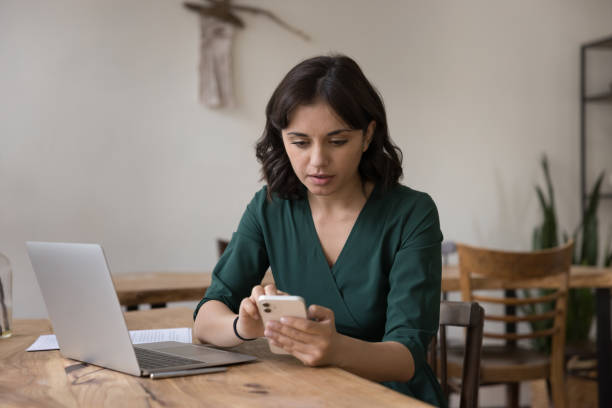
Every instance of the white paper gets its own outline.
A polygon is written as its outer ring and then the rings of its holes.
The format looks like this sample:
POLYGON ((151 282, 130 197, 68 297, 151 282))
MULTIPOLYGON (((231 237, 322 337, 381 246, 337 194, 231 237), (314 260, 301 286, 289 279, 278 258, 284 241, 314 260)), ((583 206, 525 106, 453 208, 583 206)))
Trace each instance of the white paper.
MULTIPOLYGON (((153 343, 167 341, 173 341, 187 343, 192 343, 192 329, 187 327, 183 328, 162 329, 144 330, 133 330, 129 332, 133 344, 153 343)), ((59 349, 58 343, 55 335, 41 335, 26 351, 38 351, 59 349)))
POLYGON ((185 343, 192 343, 192 329, 186 327, 184 328, 163 329, 145 330, 134 330, 130 331, 130 335, 133 344, 154 343, 156 342, 173 341, 185 343))
POLYGON ((39 336, 37 340, 26 350, 28 351, 35 351, 50 350, 59 349, 57 341, 56 336, 51 334, 52 335, 43 335, 39 336))

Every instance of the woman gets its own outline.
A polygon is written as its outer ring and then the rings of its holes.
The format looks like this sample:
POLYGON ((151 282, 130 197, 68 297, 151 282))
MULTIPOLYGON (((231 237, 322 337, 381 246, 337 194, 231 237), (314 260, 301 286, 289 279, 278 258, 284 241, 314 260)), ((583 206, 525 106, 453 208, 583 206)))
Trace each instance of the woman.
POLYGON ((264 336, 273 344, 283 348, 309 366, 334 365, 435 405, 446 405, 435 376, 425 361, 426 349, 438 326, 441 273, 441 235, 436 207, 430 196, 398 184, 402 175, 401 152, 390 140, 383 102, 354 61, 346 56, 309 58, 294 67, 279 84, 266 107, 266 126, 256 149, 267 185, 258 192, 248 206, 230 243, 214 270, 211 286, 195 311, 194 333, 199 340, 222 346, 234 346, 246 340, 264 336), (303 297, 308 305, 308 319, 288 318, 263 326, 256 307, 256 299, 263 294, 286 293, 303 297), (271 267, 276 285, 259 286, 267 267, 271 267))

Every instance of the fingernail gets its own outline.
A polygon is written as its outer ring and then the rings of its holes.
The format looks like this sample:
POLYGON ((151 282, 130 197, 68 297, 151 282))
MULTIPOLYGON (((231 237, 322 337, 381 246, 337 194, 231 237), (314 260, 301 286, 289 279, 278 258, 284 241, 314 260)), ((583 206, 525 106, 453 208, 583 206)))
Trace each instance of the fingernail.
POLYGON ((288 319, 285 317, 281 317, 280 320, 281 323, 286 324, 288 323, 288 319))

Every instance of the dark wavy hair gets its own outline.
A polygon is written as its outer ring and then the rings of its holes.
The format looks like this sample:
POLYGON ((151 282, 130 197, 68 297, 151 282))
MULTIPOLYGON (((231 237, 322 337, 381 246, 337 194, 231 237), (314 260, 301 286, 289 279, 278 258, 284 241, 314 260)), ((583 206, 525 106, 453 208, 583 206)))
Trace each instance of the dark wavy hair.
POLYGON ((355 61, 343 54, 310 58, 301 62, 289 71, 274 91, 266 107, 266 124, 262 135, 256 145, 256 157, 262 165, 263 178, 268 184, 268 199, 272 198, 273 194, 283 199, 297 199, 305 196, 306 190, 294 172, 283 144, 281 130, 288 126, 290 116, 297 106, 312 104, 319 100, 327 102, 348 126, 354 129, 361 129, 364 133, 372 119, 376 124, 374 134, 368 148, 363 154, 358 168, 362 180, 374 182, 384 191, 396 185, 402 176, 402 152, 392 141, 388 132, 386 113, 382 99, 376 90, 367 79, 355 61))

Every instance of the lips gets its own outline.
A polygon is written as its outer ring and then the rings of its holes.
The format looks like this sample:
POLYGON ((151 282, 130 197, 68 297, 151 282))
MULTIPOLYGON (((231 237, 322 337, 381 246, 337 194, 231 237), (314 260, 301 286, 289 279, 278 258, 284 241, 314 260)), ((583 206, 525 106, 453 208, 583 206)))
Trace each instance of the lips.
POLYGON ((332 175, 320 174, 316 174, 318 175, 310 175, 308 176, 314 184, 319 185, 323 185, 328 184, 332 180, 334 176, 332 175))

